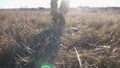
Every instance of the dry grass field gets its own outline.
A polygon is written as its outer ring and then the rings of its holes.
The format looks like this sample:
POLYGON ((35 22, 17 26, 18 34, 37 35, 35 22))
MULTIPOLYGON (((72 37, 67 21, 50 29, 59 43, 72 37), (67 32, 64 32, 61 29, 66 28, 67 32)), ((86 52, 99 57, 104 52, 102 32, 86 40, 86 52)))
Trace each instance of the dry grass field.
MULTIPOLYGON (((83 12, 79 10, 80 11, 70 11, 66 16, 66 24, 63 28, 62 33, 63 34, 59 35, 59 41, 58 39, 59 44, 57 45, 55 57, 53 59, 55 63, 53 64, 58 68, 80 68, 78 60, 78 58, 74 49, 74 47, 78 50, 79 56, 82 66, 82 68, 120 68, 120 28, 119 30, 120 24, 120 14, 119 12, 111 11, 107 11, 89 12, 85 11, 83 12)), ((47 52, 43 52, 51 47, 46 45, 49 41, 49 37, 53 36, 57 37, 59 33, 55 33, 55 32, 59 32, 61 31, 56 31, 56 27, 52 27, 52 29, 49 28, 52 24, 50 13, 49 11, 42 11, 18 10, 14 11, 0 10, 0 68, 33 68, 37 67, 39 68, 40 63, 44 63, 45 59, 43 55, 47 54, 47 52)), ((51 42, 54 43, 54 40, 51 42)))

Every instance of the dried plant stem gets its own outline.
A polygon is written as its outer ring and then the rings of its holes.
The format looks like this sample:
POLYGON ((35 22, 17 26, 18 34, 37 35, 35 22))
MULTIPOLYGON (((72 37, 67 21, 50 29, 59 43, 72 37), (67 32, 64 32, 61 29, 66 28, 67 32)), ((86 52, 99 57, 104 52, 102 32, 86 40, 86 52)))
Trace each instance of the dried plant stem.
POLYGON ((75 46, 74 48, 75 49, 77 56, 77 58, 79 62, 80 68, 82 68, 81 58, 80 60, 80 58, 77 50, 75 46))

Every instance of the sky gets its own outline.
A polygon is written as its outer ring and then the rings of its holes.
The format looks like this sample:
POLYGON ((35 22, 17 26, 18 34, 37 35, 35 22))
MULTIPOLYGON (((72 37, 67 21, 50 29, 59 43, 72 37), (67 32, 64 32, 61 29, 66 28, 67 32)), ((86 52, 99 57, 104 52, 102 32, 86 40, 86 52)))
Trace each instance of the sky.
MULTIPOLYGON (((34 8, 41 7, 45 7, 49 8, 50 6, 50 0, 0 0, 0 8, 20 8, 24 7, 25 8, 34 8)), ((119 7, 118 6, 120 7, 120 0, 70 0, 70 7, 86 6, 97 7, 117 7, 115 6, 119 7)), ((61 0, 58 1, 60 2, 61 0)))

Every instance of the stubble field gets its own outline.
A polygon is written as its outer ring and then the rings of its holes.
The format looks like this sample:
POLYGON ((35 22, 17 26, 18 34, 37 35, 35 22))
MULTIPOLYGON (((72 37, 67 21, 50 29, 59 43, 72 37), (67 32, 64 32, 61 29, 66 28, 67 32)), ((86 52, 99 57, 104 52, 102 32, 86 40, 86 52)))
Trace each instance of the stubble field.
MULTIPOLYGON (((46 51, 46 47, 48 49, 51 47, 46 44, 51 40, 47 40, 53 36, 58 37, 59 32, 60 32, 59 39, 57 42, 58 44, 55 50, 56 50, 55 54, 55 58, 51 58, 54 60, 54 65, 58 68, 78 68, 80 67, 76 53, 74 48, 76 48, 79 54, 79 56, 82 66, 82 68, 120 68, 120 27, 120 13, 113 11, 105 11, 91 12, 75 11, 71 11, 65 16, 66 20, 66 25, 63 27, 62 32, 58 30, 56 31, 56 27, 52 27, 50 30, 50 26, 52 26, 50 12, 48 11, 42 11, 22 10, 10 11, 4 10, 0 10, 0 68, 32 68, 37 67, 39 68, 40 63, 48 63, 47 60, 43 55, 46 55, 48 51, 50 50, 46 51), (52 33, 54 32, 58 32, 58 33, 52 33), (40 39, 43 38, 42 40, 40 39)), ((55 43, 53 39, 52 44, 55 43)), ((50 56, 48 55, 47 59, 50 56)), ((55 47, 53 48, 52 46, 53 50, 55 47)))

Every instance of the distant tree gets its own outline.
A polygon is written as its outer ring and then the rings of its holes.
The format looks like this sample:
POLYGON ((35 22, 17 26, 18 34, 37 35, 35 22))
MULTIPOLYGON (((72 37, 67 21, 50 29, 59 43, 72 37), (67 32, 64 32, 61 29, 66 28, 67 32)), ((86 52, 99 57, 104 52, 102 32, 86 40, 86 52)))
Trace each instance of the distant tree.
POLYGON ((39 10, 45 10, 45 8, 43 7, 38 7, 39 10))

